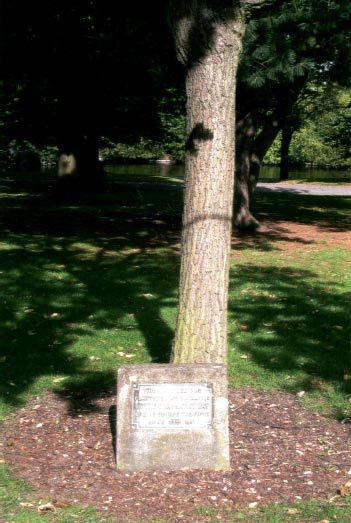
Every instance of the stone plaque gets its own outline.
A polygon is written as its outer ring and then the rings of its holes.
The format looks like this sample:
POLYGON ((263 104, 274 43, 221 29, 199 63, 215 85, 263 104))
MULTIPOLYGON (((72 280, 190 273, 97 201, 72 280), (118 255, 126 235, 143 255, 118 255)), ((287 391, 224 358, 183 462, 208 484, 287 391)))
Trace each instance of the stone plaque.
POLYGON ((159 384, 137 385, 134 388, 133 415, 132 428, 160 428, 179 429, 210 428, 212 421, 212 387, 208 384, 159 384))
POLYGON ((150 364, 146 365, 125 365, 118 369, 117 414, 117 437, 116 448, 117 468, 121 470, 172 470, 194 468, 225 470, 229 468, 228 410, 227 391, 227 371, 225 366, 204 364, 169 365, 165 364, 150 364))

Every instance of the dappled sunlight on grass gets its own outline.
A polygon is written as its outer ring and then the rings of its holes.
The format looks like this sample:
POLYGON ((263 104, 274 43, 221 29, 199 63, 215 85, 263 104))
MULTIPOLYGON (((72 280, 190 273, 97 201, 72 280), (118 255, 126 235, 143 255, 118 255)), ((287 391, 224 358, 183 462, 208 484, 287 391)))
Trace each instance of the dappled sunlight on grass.
POLYGON ((116 365, 123 363, 157 361, 168 361, 172 334, 171 323, 176 306, 177 270, 178 264, 172 253, 172 226, 154 218, 130 220, 126 217, 102 213, 96 208, 93 213, 81 208, 75 212, 64 208, 48 209, 46 200, 42 209, 23 208, 19 216, 6 209, 3 218, 7 225, 0 239, 0 322, 2 351, 0 363, 3 379, 0 386, 5 411, 12 406, 21 405, 27 394, 35 394, 49 387, 62 388, 93 396, 113 387, 116 365))
POLYGON ((277 194, 271 193, 257 193, 253 203, 253 213, 258 219, 281 220, 294 222, 304 224, 313 224, 318 226, 323 229, 341 229, 345 228, 350 231, 351 225, 351 197, 343 197, 303 195, 284 193, 277 194))
MULTIPOLYGON (((123 363, 168 362, 175 321, 178 283, 181 192, 141 191, 123 187, 116 193, 81 197, 78 201, 60 202, 49 196, 29 195, 20 199, 11 194, 0 212, 0 314, 1 344, 0 367, 3 378, 0 383, 3 413, 23 403, 29 396, 53 389, 69 397, 70 393, 86 398, 92 410, 95 396, 114 389, 116 367, 123 363)), ((251 242, 242 241, 240 255, 235 255, 232 272, 229 311, 229 368, 232 386, 245 384, 302 392, 320 408, 337 417, 347 417, 351 392, 350 343, 350 252, 344 248, 309 250, 314 240, 292 238, 290 251, 277 250, 277 242, 288 241, 286 231, 278 228, 274 236, 251 242)), ((325 230, 348 228, 351 212, 350 199, 260 193, 255 207, 259 216, 313 224, 325 230)))
MULTIPOLYGON (((302 264, 285 265, 271 258, 265 259, 266 265, 249 263, 236 266, 232 272, 231 281, 230 322, 232 326, 230 338, 234 351, 230 355, 233 383, 250 384, 263 387, 276 387, 294 392, 309 392, 312 398, 317 391, 323 402, 323 396, 328 397, 329 406, 325 409, 330 414, 346 417, 350 415, 351 407, 348 398, 351 393, 351 327, 349 319, 351 312, 351 276, 350 272, 344 276, 343 285, 338 288, 340 274, 320 273, 320 268, 314 269, 313 263, 319 263, 318 256, 314 259, 305 257, 302 264), (306 262, 310 262, 310 269, 302 268, 307 266, 306 262)), ((351 254, 348 252, 348 260, 351 265, 351 254)), ((331 260, 328 269, 332 268, 332 255, 331 260)))

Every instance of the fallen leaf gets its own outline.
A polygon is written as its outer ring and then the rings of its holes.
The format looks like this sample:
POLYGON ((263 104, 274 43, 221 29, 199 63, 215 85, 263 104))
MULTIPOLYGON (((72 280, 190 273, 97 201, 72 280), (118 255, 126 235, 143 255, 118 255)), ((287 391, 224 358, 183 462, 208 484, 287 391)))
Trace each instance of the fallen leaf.
POLYGON ((340 493, 341 496, 344 497, 351 495, 351 479, 344 484, 341 485, 339 489, 340 493))
POLYGON ((299 512, 298 509, 294 508, 288 508, 287 511, 288 514, 297 514, 299 512))
POLYGON ((240 328, 240 331, 244 332, 248 331, 248 326, 246 325, 240 325, 239 330, 240 328))
POLYGON ((299 391, 297 394, 297 395, 299 398, 303 397, 303 396, 305 393, 305 391, 299 391))
POLYGON ((52 503, 48 502, 50 503, 43 504, 38 506, 38 512, 40 513, 44 513, 48 511, 56 511, 55 507, 52 503))
POLYGON ((69 506, 69 504, 65 502, 53 500, 55 501, 52 502, 55 507, 58 508, 64 508, 69 506))

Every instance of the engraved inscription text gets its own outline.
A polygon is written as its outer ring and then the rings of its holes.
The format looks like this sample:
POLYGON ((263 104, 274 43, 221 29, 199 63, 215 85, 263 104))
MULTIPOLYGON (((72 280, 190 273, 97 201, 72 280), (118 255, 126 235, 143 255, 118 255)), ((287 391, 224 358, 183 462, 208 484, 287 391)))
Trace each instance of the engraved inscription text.
POLYGON ((154 429, 160 428, 175 429, 201 429, 210 428, 212 421, 212 389, 210 385, 206 384, 179 384, 153 384, 137 385, 134 390, 133 413, 133 418, 132 423, 135 428, 154 429))

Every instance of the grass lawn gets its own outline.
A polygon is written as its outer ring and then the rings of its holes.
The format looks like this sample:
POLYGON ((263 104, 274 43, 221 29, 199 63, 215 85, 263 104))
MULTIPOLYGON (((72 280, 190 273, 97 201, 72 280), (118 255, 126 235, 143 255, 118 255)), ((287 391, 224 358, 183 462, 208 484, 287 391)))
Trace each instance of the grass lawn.
MULTIPOLYGON (((84 391, 92 399, 103 390, 111 390, 114 384, 116 367, 124 363, 164 362, 168 360, 174 326, 177 300, 181 190, 140 189, 120 187, 114 193, 95 198, 85 197, 81 202, 57 203, 46 195, 5 192, 0 194, 0 323, 1 337, 0 368, 0 415, 2 419, 33 396, 43 394, 48 390, 84 391)), ((268 239, 235 252, 231 269, 229 315, 229 373, 231 386, 251 385, 258 388, 298 392, 304 405, 335 419, 351 418, 351 251, 343 245, 318 245, 299 243, 292 249, 284 250, 268 239)), ((262 219, 284 220, 297 224, 313 224, 326 231, 351 230, 351 198, 261 193, 257 196, 255 213, 262 219)), ((349 521, 350 502, 340 499, 333 504, 313 501, 294 506, 272 506, 258 512, 228 514, 228 521, 317 521, 336 517, 336 521, 349 521)), ((4 463, 0 459, 0 516, 9 522, 38 521, 44 518, 36 513, 38 495, 27 491, 27 486, 9 476, 4 463)), ((104 521, 93 510, 59 508, 54 521, 104 521)), ((202 515, 205 521, 215 517, 204 508, 202 515)))

